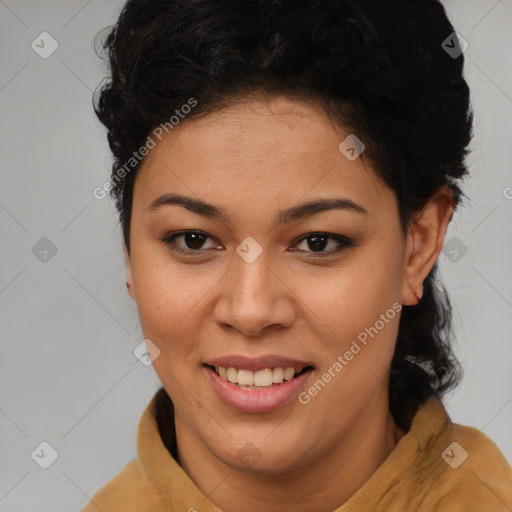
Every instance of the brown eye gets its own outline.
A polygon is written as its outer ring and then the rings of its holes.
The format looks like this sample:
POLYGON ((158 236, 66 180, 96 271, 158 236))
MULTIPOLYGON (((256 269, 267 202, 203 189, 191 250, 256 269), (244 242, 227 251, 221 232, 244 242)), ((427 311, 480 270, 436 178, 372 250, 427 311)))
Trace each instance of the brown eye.
POLYGON ((334 254, 340 251, 344 248, 349 247, 354 245, 351 240, 340 236, 327 233, 310 233, 300 239, 297 245, 306 242, 307 249, 298 249, 307 252, 315 253, 321 256, 334 254), (327 251, 324 249, 329 246, 327 251))
POLYGON ((167 235, 160 240, 171 247, 174 250, 185 253, 190 253, 199 252, 208 249, 219 247, 215 245, 212 247, 204 247, 205 241, 212 238, 204 233, 197 231, 183 231, 173 234, 167 235), (176 242, 179 238, 183 241, 179 244, 176 242))
POLYGON ((201 249, 207 237, 199 233, 192 232, 188 232, 183 235, 183 240, 187 248, 196 250, 201 249))
POLYGON ((329 242, 329 237, 325 236, 319 236, 316 235, 306 238, 307 242, 308 248, 314 251, 323 251, 328 244, 329 242))

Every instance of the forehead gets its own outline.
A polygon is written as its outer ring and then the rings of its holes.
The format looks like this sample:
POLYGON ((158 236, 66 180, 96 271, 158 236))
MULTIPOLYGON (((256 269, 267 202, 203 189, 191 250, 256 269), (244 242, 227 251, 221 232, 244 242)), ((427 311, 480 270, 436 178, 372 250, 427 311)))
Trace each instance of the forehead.
POLYGON ((227 207, 241 204, 248 210, 276 204, 281 205, 311 198, 330 197, 337 193, 373 208, 394 208, 392 191, 383 185, 367 159, 357 158, 351 161, 337 147, 351 134, 331 121, 319 108, 283 98, 279 98, 269 101, 245 101, 197 119, 186 120, 168 133, 145 158, 136 181, 134 193, 134 205, 147 208, 156 197, 164 193, 177 192, 196 196, 227 207))

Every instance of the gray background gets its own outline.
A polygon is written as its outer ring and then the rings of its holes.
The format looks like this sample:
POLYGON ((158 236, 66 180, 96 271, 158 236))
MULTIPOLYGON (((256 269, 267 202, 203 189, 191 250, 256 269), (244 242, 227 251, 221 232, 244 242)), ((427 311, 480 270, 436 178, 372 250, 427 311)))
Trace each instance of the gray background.
MULTIPOLYGON (((123 2, 98 0, 46 1, 0 0, 1 71, 0 76, 1 135, 0 140, 1 163, 0 216, 2 239, 0 262, 1 349, 0 368, 0 511, 78 511, 96 491, 136 456, 136 429, 141 413, 160 384, 151 367, 146 367, 133 356, 133 349, 143 340, 134 304, 125 292, 121 237, 114 208, 108 199, 98 201, 91 192, 106 181, 111 163, 105 135, 91 108, 91 94, 104 74, 103 65, 93 51, 92 40, 97 31, 113 22, 123 2), (37 465, 30 454, 45 440, 58 451, 58 459, 46 470, 37 465), (43 60, 30 45, 45 30, 59 43, 56 52, 43 60), (48 241, 39 241, 46 236, 58 250, 53 256, 48 241)), ((465 369, 464 381, 447 400, 448 410, 455 422, 476 427, 492 438, 512 463, 512 384, 511 363, 512 271, 512 171, 512 57, 512 0, 447 0, 445 4, 456 30, 468 41, 466 72, 475 112, 475 138, 470 159, 472 178, 465 189, 471 200, 452 220, 439 264, 455 308, 456 349, 465 369)))

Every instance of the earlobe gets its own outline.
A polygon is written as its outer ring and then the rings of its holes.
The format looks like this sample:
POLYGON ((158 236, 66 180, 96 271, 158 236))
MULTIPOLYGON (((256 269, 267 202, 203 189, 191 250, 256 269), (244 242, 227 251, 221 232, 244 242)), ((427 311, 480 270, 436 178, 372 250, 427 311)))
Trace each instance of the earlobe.
POLYGON ((125 244, 123 243, 124 258, 125 260, 126 269, 127 273, 126 278, 126 287, 129 294, 135 300, 135 296, 133 288, 133 283, 131 269, 131 259, 125 244))
POLYGON ((416 305, 421 298, 424 281, 436 262, 442 249, 447 228, 454 212, 453 194, 449 186, 443 186, 427 204, 411 223, 407 237, 404 264, 404 277, 402 295, 402 305, 416 305))

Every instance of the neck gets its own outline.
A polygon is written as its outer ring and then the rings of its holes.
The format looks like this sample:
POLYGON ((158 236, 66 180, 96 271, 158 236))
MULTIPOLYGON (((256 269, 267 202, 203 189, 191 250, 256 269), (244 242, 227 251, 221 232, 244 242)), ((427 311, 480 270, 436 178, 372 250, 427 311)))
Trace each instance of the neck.
POLYGON ((178 462, 196 485, 213 503, 225 512, 258 512, 263 509, 269 512, 280 512, 295 511, 299 508, 319 512, 331 512, 345 503, 372 475, 393 450, 404 433, 396 425, 389 411, 387 396, 376 396, 363 412, 349 432, 326 452, 315 454, 315 458, 291 471, 271 474, 239 469, 224 463, 211 452, 183 423, 176 415, 176 429, 178 440, 178 462))

